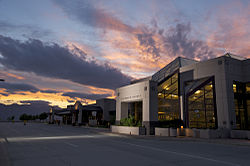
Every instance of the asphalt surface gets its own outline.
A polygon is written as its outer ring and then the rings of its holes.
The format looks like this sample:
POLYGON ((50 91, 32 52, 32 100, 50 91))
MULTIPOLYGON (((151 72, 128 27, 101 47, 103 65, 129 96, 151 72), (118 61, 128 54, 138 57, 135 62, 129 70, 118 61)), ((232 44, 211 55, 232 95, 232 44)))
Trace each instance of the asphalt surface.
POLYGON ((107 165, 109 166, 141 166, 178 166, 199 165, 203 166, 210 165, 215 166, 250 165, 250 141, 244 140, 224 140, 219 140, 211 141, 195 139, 177 138, 162 138, 151 136, 147 137, 143 136, 136 137, 132 136, 127 136, 109 133, 107 130, 81 127, 65 126, 60 126, 36 123, 29 123, 25 126, 21 123, 0 123, 0 166, 7 166, 9 165, 18 166, 103 166, 107 165))

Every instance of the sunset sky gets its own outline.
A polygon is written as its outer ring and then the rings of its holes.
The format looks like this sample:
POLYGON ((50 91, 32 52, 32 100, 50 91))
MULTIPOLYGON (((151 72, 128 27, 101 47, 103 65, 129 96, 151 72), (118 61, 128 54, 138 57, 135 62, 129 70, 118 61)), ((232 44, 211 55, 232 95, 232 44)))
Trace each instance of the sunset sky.
POLYGON ((106 97, 115 98, 114 90, 123 85, 128 84, 131 80, 149 76, 179 56, 199 60, 204 60, 222 55, 227 52, 250 58, 250 0, 244 0, 187 0, 87 0, 0 0, 0 78, 6 81, 0 83, 0 103, 7 105, 15 103, 26 104, 35 100, 48 102, 52 106, 65 107, 79 99, 83 104, 93 103, 95 99, 106 97))

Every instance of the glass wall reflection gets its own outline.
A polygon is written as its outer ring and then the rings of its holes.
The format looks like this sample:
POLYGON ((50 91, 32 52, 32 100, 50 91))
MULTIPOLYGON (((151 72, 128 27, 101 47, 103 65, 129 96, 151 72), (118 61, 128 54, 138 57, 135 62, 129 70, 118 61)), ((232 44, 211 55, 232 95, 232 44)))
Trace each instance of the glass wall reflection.
POLYGON ((235 81, 233 85, 234 97, 235 110, 236 118, 236 128, 246 130, 244 129, 250 130, 250 83, 243 83, 235 81))
POLYGON ((195 91, 190 95, 188 97, 188 115, 189 127, 192 128, 216 128, 216 121, 217 121, 216 117, 216 113, 214 105, 213 83, 211 81, 206 84, 195 91))
POLYGON ((172 120, 179 119, 179 105, 178 86, 178 72, 176 72, 176 73, 169 77, 168 79, 158 86, 158 120, 172 120))

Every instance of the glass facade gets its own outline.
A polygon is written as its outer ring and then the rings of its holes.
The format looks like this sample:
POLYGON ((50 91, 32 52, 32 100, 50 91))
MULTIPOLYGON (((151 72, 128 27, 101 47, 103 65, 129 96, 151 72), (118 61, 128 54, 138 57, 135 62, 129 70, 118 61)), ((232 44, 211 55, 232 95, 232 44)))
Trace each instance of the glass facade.
POLYGON ((179 106, 179 97, 178 93, 179 89, 178 80, 178 72, 175 73, 164 81, 164 82, 159 85, 158 86, 158 120, 171 120, 180 119, 179 106))
POLYGON ((214 88, 213 81, 208 81, 210 82, 206 83, 197 89, 196 89, 188 95, 188 120, 188 124, 190 128, 216 128, 217 126, 217 117, 215 107, 214 96, 215 96, 214 92, 214 88))
POLYGON ((236 119, 236 127, 237 129, 250 130, 250 83, 246 83, 236 82, 236 80, 233 84, 234 98, 235 109, 236 119))

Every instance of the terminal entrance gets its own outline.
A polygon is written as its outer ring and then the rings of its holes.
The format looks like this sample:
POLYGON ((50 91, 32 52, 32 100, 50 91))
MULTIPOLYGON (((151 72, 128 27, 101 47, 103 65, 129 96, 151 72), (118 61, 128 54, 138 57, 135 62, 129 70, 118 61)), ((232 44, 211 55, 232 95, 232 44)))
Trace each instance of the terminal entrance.
POLYGON ((138 121, 142 122, 142 101, 137 101, 139 102, 132 102, 128 104, 128 115, 132 115, 130 116, 134 117, 135 120, 138 121))

